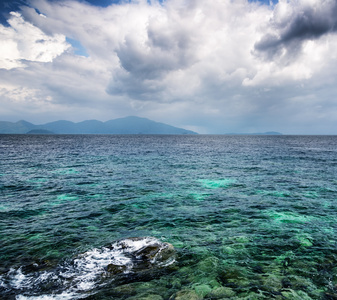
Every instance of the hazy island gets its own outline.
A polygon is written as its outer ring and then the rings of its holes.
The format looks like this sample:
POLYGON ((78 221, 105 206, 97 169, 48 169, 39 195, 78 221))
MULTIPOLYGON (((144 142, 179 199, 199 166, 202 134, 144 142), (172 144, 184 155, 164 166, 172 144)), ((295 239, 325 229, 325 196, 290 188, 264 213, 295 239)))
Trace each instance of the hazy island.
POLYGON ((273 131, 267 131, 269 132, 255 133, 228 133, 225 135, 282 135, 282 133, 273 131))
POLYGON ((14 123, 12 122, 0 121, 0 134, 179 134, 197 134, 196 132, 153 121, 148 119, 132 116, 116 119, 103 122, 96 120, 88 120, 77 123, 69 121, 62 120, 39 125, 35 125, 29 122, 22 120, 14 123))

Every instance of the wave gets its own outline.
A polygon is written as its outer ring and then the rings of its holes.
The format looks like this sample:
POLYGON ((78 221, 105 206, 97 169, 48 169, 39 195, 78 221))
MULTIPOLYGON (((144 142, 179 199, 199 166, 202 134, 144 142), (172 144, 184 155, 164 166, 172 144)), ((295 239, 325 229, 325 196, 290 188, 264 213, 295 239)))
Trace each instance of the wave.
POLYGON ((129 238, 118 241, 101 248, 95 248, 79 255, 71 261, 59 265, 55 268, 50 270, 31 272, 24 272, 24 268, 11 269, 4 275, 0 276, 0 295, 15 295, 17 300, 34 299, 44 300, 47 299, 63 300, 70 299, 79 299, 87 297, 95 293, 96 290, 114 281, 120 276, 126 276, 141 272, 161 269, 171 265, 176 261, 175 250, 171 244, 162 242, 155 238, 151 237, 142 237, 138 238, 129 238))

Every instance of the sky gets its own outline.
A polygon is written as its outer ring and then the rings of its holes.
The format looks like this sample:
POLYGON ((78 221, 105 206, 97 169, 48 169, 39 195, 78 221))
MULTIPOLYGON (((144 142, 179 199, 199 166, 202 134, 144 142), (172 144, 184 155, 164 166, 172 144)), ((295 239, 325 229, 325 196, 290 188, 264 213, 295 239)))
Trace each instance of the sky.
POLYGON ((286 134, 337 134, 337 0, 281 0, 277 1, 219 0, 87 0, 0 0, 0 120, 15 122, 23 119, 37 125, 62 119, 77 122, 93 119, 104 121, 127 116, 138 116, 205 134, 246 133, 276 131, 286 134))

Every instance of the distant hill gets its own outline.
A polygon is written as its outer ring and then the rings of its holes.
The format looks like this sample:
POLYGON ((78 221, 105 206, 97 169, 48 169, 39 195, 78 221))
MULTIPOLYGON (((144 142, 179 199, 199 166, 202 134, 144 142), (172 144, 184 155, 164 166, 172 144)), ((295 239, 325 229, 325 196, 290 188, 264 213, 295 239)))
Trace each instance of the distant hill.
POLYGON ((63 120, 53 122, 40 125, 35 125, 25 121, 19 121, 15 123, 0 121, 0 134, 27 134, 25 133, 34 134, 70 134, 198 134, 195 132, 157 122, 144 118, 130 116, 128 117, 116 119, 105 122, 94 120, 89 120, 77 123, 63 120))
POLYGON ((10 122, 0 121, 0 133, 13 134, 23 134, 35 128, 35 125, 25 121, 19 121, 15 123, 10 122))
POLYGON ((48 130, 42 129, 34 129, 29 131, 25 134, 54 134, 54 133, 48 130))
POLYGON ((282 133, 278 132, 271 131, 271 132, 255 133, 228 133, 225 135, 282 135, 282 133))

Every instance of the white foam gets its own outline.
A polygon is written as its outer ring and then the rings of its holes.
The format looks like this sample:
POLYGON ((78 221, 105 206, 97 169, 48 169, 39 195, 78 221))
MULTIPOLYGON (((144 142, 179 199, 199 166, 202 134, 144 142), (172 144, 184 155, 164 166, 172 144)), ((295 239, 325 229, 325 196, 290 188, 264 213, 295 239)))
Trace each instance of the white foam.
POLYGON ((33 296, 28 296, 20 295, 16 297, 16 300, 66 300, 83 298, 84 297, 79 297, 79 295, 75 295, 74 293, 63 292, 63 293, 55 295, 51 295, 33 296))
MULTIPOLYGON (((88 295, 93 288, 107 284, 103 279, 102 275, 107 274, 107 269, 109 264, 123 266, 123 272, 128 273, 132 271, 133 266, 132 253, 152 244, 162 243, 154 238, 147 237, 145 238, 126 239, 111 244, 111 246, 98 249, 92 249, 80 255, 70 263, 61 265, 55 270, 24 274, 21 269, 11 269, 7 275, 7 280, 5 281, 0 276, 0 286, 13 289, 24 290, 26 295, 18 295, 16 299, 19 300, 33 299, 40 300, 46 300, 50 299, 57 300, 80 299, 88 295), (61 290, 56 290, 49 295, 31 296, 27 296, 31 291, 34 295, 34 289, 49 283, 51 281, 64 290, 61 294, 61 290), (82 292, 86 292, 85 296, 82 292), (6 285, 7 281, 10 284, 6 285)), ((165 266, 169 265, 175 261, 174 259, 163 262, 165 266)), ((109 275, 110 281, 114 278, 109 275)))
POLYGON ((23 274, 21 268, 17 269, 19 270, 12 269, 11 268, 9 273, 11 277, 12 274, 12 279, 11 284, 13 287, 18 289, 21 288, 29 287, 31 284, 31 278, 23 274))
MULTIPOLYGON (((129 251, 135 251, 140 250, 140 249, 153 243, 159 243, 159 240, 152 238, 146 237, 148 238, 145 238, 137 240, 127 239, 122 241, 124 245, 126 245, 129 249, 129 251)), ((118 244, 118 241, 117 243, 114 244, 118 244)))
POLYGON ((0 276, 0 287, 8 288, 7 287, 7 286, 3 280, 3 278, 4 277, 0 276))
POLYGON ((91 289, 95 286, 96 282, 101 275, 105 272, 109 264, 119 265, 122 266, 126 266, 127 270, 131 268, 132 264, 131 259, 123 255, 123 254, 119 249, 115 249, 111 250, 107 248, 103 248, 101 249, 94 249, 86 252, 74 260, 74 265, 66 271, 61 273, 62 276, 66 278, 73 278, 73 283, 75 283, 78 290, 86 291, 91 289))

